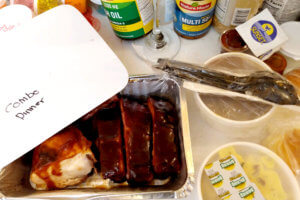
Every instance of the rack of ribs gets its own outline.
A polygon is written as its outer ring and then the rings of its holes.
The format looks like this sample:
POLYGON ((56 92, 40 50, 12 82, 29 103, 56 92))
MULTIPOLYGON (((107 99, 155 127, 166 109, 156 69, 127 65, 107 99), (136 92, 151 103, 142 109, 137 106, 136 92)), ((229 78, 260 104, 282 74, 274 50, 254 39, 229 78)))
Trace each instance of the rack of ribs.
POLYGON ((126 98, 122 98, 120 102, 124 131, 124 136, 126 156, 126 164, 127 170, 126 175, 127 181, 131 184, 142 184, 151 182, 153 179, 153 174, 151 170, 151 152, 150 148, 151 144, 151 115, 148 108, 144 105, 136 101, 126 98))
POLYGON ((30 182, 33 188, 39 190, 47 190, 63 188, 81 183, 85 180, 94 167, 95 158, 90 148, 91 144, 82 134, 80 130, 74 127, 68 127, 45 141, 34 149, 32 163, 32 167, 30 177, 30 182))
POLYGON ((158 177, 164 178, 170 175, 179 173, 181 167, 179 158, 179 154, 176 142, 177 138, 177 124, 178 122, 176 113, 175 108, 170 102, 160 99, 149 97, 147 102, 152 116, 153 128, 153 140, 152 161, 153 169, 155 173, 158 177))
POLYGON ((100 159, 101 173, 105 179, 109 178, 115 182, 122 182, 126 180, 125 175, 125 168, 123 151, 122 138, 122 126, 120 108, 119 103, 119 99, 115 96, 107 102, 99 106, 101 107, 95 115, 93 119, 93 125, 98 134, 98 139, 97 137, 96 144, 100 153, 100 159))

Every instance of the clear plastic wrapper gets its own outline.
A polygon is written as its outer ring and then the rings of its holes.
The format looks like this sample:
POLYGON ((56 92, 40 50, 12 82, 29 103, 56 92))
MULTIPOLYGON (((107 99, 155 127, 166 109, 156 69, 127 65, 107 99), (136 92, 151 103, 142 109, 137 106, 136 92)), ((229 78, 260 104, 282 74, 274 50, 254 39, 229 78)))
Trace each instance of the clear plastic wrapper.
MULTIPOLYGON (((247 121, 256 119, 261 117, 272 110, 272 106, 260 102, 250 101, 243 98, 238 97, 234 98, 226 96, 210 94, 202 94, 202 101, 213 111, 220 116, 233 120, 238 121, 247 121)), ((204 66, 210 69, 214 69, 225 73, 230 71, 233 75, 242 76, 249 75, 257 71, 265 70, 268 71, 269 69, 268 67, 259 61, 248 56, 240 56, 240 54, 226 54, 219 56, 219 58, 212 59, 206 62, 204 66)))
MULTIPOLYGON (((234 97, 242 97, 249 100, 258 101, 275 106, 278 105, 294 109, 299 110, 299 98, 293 85, 282 76, 270 70, 269 67, 257 60, 255 64, 259 67, 259 65, 264 66, 265 69, 251 69, 249 62, 249 56, 247 62, 241 57, 245 56, 240 53, 230 54, 241 58, 241 62, 238 61, 230 56, 227 58, 223 58, 219 59, 219 64, 217 63, 213 64, 214 67, 209 68, 167 59, 160 59, 158 64, 154 66, 154 67, 180 79, 184 80, 183 86, 194 91, 210 94, 224 95, 234 97), (240 69, 246 68, 246 70, 241 72, 240 69), (235 68, 236 70, 241 73, 235 73, 235 68), (228 70, 224 72, 227 65, 228 70), (218 70, 218 66, 221 66, 218 70)), ((251 60, 255 59, 251 56, 251 60)))
MULTIPOLYGON (((114 183, 108 179, 104 179, 96 172, 85 180, 82 184, 70 187, 63 190, 41 191, 36 191, 30 186, 29 177, 31 169, 32 152, 30 152, 1 170, 0 173, 0 198, 29 199, 81 199, 107 197, 110 199, 142 199, 179 198, 184 197, 189 193, 192 188, 191 184, 194 180, 193 175, 194 173, 190 139, 189 138, 189 128, 188 119, 185 96, 178 83, 173 79, 166 76, 156 76, 141 76, 131 77, 128 84, 123 91, 120 92, 121 96, 128 96, 139 100, 140 101, 146 100, 150 96, 158 97, 170 101, 175 107, 179 122, 177 127, 178 131, 178 141, 179 155, 181 162, 181 168, 179 174, 171 178, 161 179, 155 179, 149 186, 130 187, 125 183, 114 183)), ((88 120, 93 114, 91 111, 84 120, 88 120)), ((72 125, 78 126, 79 120, 72 125)))
POLYGON ((271 124, 268 125, 268 136, 264 139, 263 144, 279 155, 291 168, 295 175, 300 176, 300 147, 299 149, 300 143, 300 114, 297 112, 292 112, 288 110, 281 109, 276 112, 271 124))
POLYGON ((253 120, 258 118, 262 116, 271 110, 272 106, 261 103, 260 102, 248 101, 244 99, 239 97, 233 98, 225 96, 212 95, 208 94, 199 94, 199 95, 201 99, 208 108, 218 115, 226 118, 231 120, 240 121, 244 121, 253 120))
MULTIPOLYGON (((273 115, 277 108, 284 108, 299 112, 300 107, 296 105, 298 101, 298 97, 294 87, 283 77, 276 74, 274 79, 267 77, 261 78, 259 80, 252 76, 258 71, 273 74, 272 70, 262 61, 252 56, 240 53, 227 53, 216 56, 205 63, 203 68, 195 65, 179 63, 171 61, 168 65, 171 67, 167 70, 169 74, 172 74, 184 80, 182 86, 195 92, 194 96, 203 120, 204 120, 212 127, 221 133, 236 139, 244 139, 259 142, 263 140, 267 125, 272 121, 273 115), (248 88, 245 86, 251 80, 252 91, 246 91, 242 92, 234 89, 248 88), (287 87, 280 88, 275 85, 287 84, 287 87), (243 83, 238 82, 241 77, 246 77, 243 83), (232 81, 231 77, 227 78, 228 74, 237 78, 232 81), (273 96, 277 98, 267 98, 266 94, 273 96), (291 99, 285 98, 291 94, 291 99), (199 69, 203 71, 197 74, 199 69), (276 102, 278 96, 279 102, 276 102), (288 101, 281 101, 284 99, 288 101)), ((164 65, 162 60, 160 64, 164 65)))

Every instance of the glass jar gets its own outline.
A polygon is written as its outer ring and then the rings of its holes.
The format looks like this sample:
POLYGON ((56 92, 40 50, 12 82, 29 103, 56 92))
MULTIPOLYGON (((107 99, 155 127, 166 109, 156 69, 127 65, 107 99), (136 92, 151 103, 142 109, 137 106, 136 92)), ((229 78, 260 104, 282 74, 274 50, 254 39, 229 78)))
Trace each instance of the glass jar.
POLYGON ((225 30, 232 29, 241 24, 242 24, 251 18, 257 13, 263 2, 263 0, 218 0, 216 7, 215 14, 213 21, 213 25, 217 32, 221 33, 225 31, 225 30))

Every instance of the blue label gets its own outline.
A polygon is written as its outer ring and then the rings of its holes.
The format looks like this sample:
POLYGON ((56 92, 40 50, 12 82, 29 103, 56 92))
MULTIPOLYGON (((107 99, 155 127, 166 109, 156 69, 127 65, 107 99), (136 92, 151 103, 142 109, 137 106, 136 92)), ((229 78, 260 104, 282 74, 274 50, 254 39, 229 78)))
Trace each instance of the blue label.
POLYGON ((175 12, 174 27, 176 31, 185 36, 194 37, 199 36, 205 33, 209 30, 214 12, 214 8, 211 9, 205 12, 197 13, 185 13, 180 10, 176 4, 175 12), (205 25, 206 23, 210 23, 206 26, 205 25))
POLYGON ((275 26, 272 22, 264 20, 261 20, 254 23, 251 28, 251 34, 254 40, 260 43, 268 43, 272 41, 276 38, 277 34, 277 30, 275 26))

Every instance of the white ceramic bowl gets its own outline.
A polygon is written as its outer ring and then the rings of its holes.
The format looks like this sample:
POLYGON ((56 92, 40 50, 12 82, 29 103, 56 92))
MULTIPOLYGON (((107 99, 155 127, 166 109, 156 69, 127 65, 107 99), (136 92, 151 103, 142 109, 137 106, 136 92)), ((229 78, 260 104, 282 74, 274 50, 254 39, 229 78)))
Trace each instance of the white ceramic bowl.
MULTIPOLYGON (((210 183, 208 178, 204 171, 204 168, 207 163, 213 162, 219 159, 218 152, 223 149, 230 147, 234 147, 237 153, 245 159, 245 156, 250 155, 254 155, 258 157, 262 156, 266 156, 274 161, 275 164, 274 167, 278 175, 282 185, 283 189, 287 195, 287 199, 281 199, 284 200, 300 200, 300 191, 298 183, 294 175, 290 169, 284 161, 278 156, 270 150, 260 145, 254 143, 244 142, 236 142, 232 143, 228 143, 218 148, 208 155, 202 164, 198 173, 197 180, 197 184, 198 200, 208 200, 215 199, 216 195, 214 190, 210 183), (202 187, 205 187, 205 191, 202 190, 202 187), (208 197, 208 193, 212 194, 208 197)), ((244 161, 247 162, 247 160, 244 161)))
MULTIPOLYGON (((262 133, 263 132, 273 113, 275 107, 273 107, 268 111, 264 114, 256 118, 250 120, 240 121, 234 120, 221 116, 217 114, 208 107, 203 101, 199 95, 199 93, 195 93, 194 96, 196 102, 200 110, 201 115, 203 120, 207 123, 212 127, 223 134, 227 134, 227 136, 231 136, 237 138, 254 138, 257 140, 264 137, 262 133)), ((204 67, 220 70, 225 72, 227 69, 221 65, 224 60, 232 60, 234 63, 234 59, 241 59, 246 62, 251 63, 251 67, 246 67, 241 70, 242 66, 238 64, 240 63, 233 64, 230 67, 233 73, 237 75, 245 75, 249 74, 258 70, 263 70, 272 71, 265 63, 258 59, 253 56, 247 54, 241 53, 225 53, 216 56, 212 58, 205 62, 204 67), (218 63, 214 66, 213 63, 218 63)))
POLYGON ((254 72, 260 70, 272 71, 272 69, 265 63, 259 59, 251 55, 245 53, 233 52, 228 52, 230 53, 225 53, 219 54, 209 59, 204 63, 204 67, 215 69, 221 71, 226 71, 230 70, 231 73, 238 75, 246 75, 254 72), (244 61, 249 63, 246 64, 251 64, 251 66, 247 65, 243 66, 242 63, 234 61, 237 58, 243 62, 244 61), (223 64, 225 60, 230 61, 231 61, 230 65, 223 66, 219 64, 223 64), (213 63, 217 63, 213 66, 212 65, 213 63), (250 61, 251 63, 247 62, 250 61))

